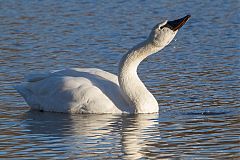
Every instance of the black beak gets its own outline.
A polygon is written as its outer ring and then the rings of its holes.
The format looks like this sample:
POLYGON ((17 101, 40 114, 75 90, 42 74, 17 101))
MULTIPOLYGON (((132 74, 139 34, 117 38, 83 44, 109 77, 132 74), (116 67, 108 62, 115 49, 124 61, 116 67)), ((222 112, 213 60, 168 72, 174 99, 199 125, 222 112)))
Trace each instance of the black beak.
POLYGON ((183 18, 172 21, 168 21, 164 26, 161 27, 167 27, 174 31, 175 31, 181 28, 188 20, 188 19, 192 16, 188 15, 184 17, 183 18))

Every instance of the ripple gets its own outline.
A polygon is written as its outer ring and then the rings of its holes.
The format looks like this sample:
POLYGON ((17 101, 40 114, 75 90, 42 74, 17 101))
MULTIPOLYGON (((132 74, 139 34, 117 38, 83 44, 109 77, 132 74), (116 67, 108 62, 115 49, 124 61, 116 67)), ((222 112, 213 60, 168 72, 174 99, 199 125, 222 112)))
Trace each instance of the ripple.
POLYGON ((179 2, 165 1, 151 1, 131 2, 123 1, 103 3, 102 1, 93 2, 89 1, 62 1, 58 3, 51 1, 44 3, 37 1, 13 1, 1 1, 0 20, 1 35, 0 56, 1 67, 0 76, 0 131, 0 159, 141 159, 239 159, 239 108, 240 100, 239 96, 240 86, 239 40, 240 34, 236 30, 239 26, 238 1, 230 1, 226 3, 222 0, 209 2, 199 1, 183 1, 179 2), (152 25, 166 19, 172 19, 180 17, 186 13, 191 13, 192 18, 189 22, 178 34, 175 40, 161 52, 146 59, 139 67, 139 73, 140 77, 157 99, 160 107, 160 114, 146 115, 71 115, 30 111, 28 106, 12 87, 21 81, 26 73, 34 71, 44 71, 75 67, 97 67, 116 74, 119 60, 128 49, 145 39, 152 25))

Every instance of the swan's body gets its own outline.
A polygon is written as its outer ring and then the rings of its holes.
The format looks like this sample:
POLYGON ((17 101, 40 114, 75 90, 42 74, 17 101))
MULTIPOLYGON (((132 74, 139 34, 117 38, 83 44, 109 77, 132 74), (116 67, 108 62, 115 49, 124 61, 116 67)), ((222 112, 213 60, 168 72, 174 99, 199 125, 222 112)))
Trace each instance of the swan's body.
POLYGON ((87 68, 83 69, 79 68, 69 69, 42 74, 36 74, 28 76, 26 84, 16 86, 16 88, 26 101, 30 105, 32 109, 57 112, 76 113, 154 113, 159 111, 158 103, 152 94, 147 89, 137 75, 137 68, 141 61, 148 56, 159 51, 171 42, 180 27, 188 20, 189 16, 183 18, 175 21, 164 22, 155 26, 147 40, 132 48, 128 53, 124 55, 119 65, 119 72, 117 76, 103 70, 92 68, 87 68))
POLYGON ((19 92, 23 95, 27 103, 34 109, 38 110, 59 112, 82 113, 113 113, 132 112, 134 111, 127 108, 128 105, 125 101, 122 96, 119 88, 117 76, 99 69, 93 68, 74 68, 72 69, 68 69, 46 74, 41 75, 31 75, 28 79, 28 83, 16 87, 19 92))

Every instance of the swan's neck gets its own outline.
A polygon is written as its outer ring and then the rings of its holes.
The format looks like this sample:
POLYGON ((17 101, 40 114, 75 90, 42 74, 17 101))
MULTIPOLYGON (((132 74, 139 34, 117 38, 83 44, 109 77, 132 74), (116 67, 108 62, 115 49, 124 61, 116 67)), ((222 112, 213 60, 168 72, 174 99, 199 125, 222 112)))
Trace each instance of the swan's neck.
POLYGON ((156 100, 153 95, 149 92, 143 83, 140 79, 137 74, 137 70, 138 66, 142 60, 143 60, 148 56, 162 49, 162 48, 157 47, 153 44, 148 42, 149 41, 144 41, 130 50, 127 54, 124 55, 119 65, 119 73, 118 77, 119 83, 122 93, 125 98, 129 103, 130 107, 134 107, 135 112, 138 113, 151 113, 158 112, 159 109, 158 104, 156 100))

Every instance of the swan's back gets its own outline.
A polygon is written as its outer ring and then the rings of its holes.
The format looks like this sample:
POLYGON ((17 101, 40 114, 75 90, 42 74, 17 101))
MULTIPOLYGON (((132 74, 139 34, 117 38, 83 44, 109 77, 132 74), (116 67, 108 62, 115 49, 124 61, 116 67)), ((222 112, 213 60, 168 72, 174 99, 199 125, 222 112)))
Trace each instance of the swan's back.
POLYGON ((72 68, 74 69, 69 69, 57 71, 52 73, 36 74, 28 75, 26 84, 15 86, 18 91, 24 98, 31 108, 34 109, 45 111, 77 113, 111 113, 134 112, 131 110, 129 110, 128 105, 122 97, 118 83, 118 79, 117 76, 105 71, 99 69, 91 68, 72 68))

